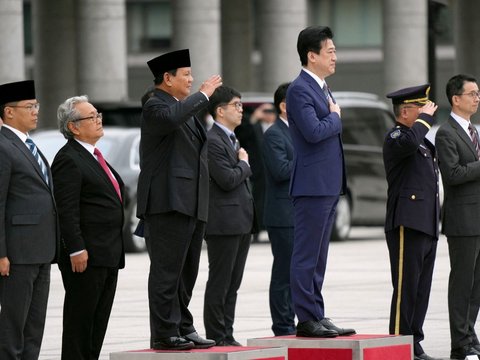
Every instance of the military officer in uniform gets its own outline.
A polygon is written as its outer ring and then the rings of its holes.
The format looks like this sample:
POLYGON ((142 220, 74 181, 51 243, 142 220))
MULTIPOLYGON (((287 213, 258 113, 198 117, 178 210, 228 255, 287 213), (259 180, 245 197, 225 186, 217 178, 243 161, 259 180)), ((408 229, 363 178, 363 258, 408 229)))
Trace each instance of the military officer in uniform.
POLYGON ((390 259, 393 290, 390 315, 389 333, 397 335, 414 335, 414 360, 429 360, 433 359, 424 352, 420 343, 424 337, 422 328, 427 310, 431 285, 439 231, 438 169, 434 145, 424 138, 434 121, 434 115, 438 106, 428 99, 430 86, 427 84, 394 91, 386 96, 392 100, 394 113, 396 117, 396 124, 386 135, 383 148, 384 163, 388 185, 388 194, 385 230, 390 259))

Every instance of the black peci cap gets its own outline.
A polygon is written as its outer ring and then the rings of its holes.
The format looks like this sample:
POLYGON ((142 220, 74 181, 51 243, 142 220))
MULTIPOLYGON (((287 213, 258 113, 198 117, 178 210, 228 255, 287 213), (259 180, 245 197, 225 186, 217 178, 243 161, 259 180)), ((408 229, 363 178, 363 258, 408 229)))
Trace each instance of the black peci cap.
POLYGON ((418 86, 410 87, 398 90, 394 92, 387 94, 386 97, 391 99, 394 105, 403 104, 407 104, 411 103, 421 105, 425 105, 429 100, 430 84, 425 84, 418 86))
POLYGON ((155 77, 156 78, 162 78, 165 72, 173 70, 184 67, 190 67, 191 65, 189 53, 189 49, 183 49, 161 55, 148 61, 147 64, 155 77))
POLYGON ((36 99, 35 91, 34 82, 33 80, 27 80, 25 81, 7 83, 0 86, 0 105, 3 105, 7 103, 19 101, 23 100, 27 100, 36 99))

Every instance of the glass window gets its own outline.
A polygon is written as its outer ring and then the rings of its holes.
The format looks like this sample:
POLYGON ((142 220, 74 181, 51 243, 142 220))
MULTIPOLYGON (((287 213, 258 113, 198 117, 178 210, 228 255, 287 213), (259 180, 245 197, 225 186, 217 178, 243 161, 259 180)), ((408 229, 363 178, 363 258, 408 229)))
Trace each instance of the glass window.
MULTIPOLYGON (((309 0, 309 23, 327 25, 333 29, 334 33, 334 41, 337 46, 344 47, 377 47, 382 46, 383 36, 383 2, 380 0, 309 0)), ((435 32, 437 36, 438 44, 449 45, 453 43, 452 34, 452 6, 438 6, 436 12, 435 32)))
POLYGON ((453 45, 453 21, 452 6, 442 6, 437 9, 436 15, 435 32, 436 36, 437 44, 444 45, 453 45))
POLYGON ((127 44, 129 53, 138 53, 158 50, 170 47, 172 34, 172 22, 171 5, 169 1, 145 1, 131 1, 127 2, 127 44))
POLYGON ((363 46, 377 47, 382 45, 382 0, 310 0, 309 24, 324 24, 330 26, 334 32, 334 41, 337 46, 348 47, 365 47, 363 46))

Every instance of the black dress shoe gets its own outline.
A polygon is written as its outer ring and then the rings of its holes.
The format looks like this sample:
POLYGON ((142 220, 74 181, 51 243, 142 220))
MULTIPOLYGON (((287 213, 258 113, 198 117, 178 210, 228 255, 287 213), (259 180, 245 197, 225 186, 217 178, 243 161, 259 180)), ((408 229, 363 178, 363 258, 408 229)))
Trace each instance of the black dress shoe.
POLYGON ((194 348, 194 343, 185 339, 181 337, 176 336, 174 337, 161 338, 154 341, 152 348, 155 350, 188 350, 194 348))
POLYGON ((216 346, 243 346, 240 343, 235 340, 222 340, 218 342, 217 342, 216 346))
POLYGON ((476 349, 473 345, 468 344, 462 347, 451 349, 450 359, 456 359, 463 360, 469 355, 475 355, 479 356, 480 355, 480 351, 476 349))
POLYGON ((243 345, 234 339, 227 339, 226 341, 229 345, 230 346, 241 346, 243 345))
POLYGON ((425 353, 421 353, 423 354, 415 355, 414 356, 414 360, 442 360, 440 359, 434 358, 430 356, 425 353))
POLYGON ((337 332, 339 336, 345 336, 357 334, 355 330, 350 328, 340 328, 336 326, 332 323, 331 319, 327 318, 323 318, 320 322, 326 329, 333 330, 337 332))
POLYGON ((337 331, 328 329, 318 321, 309 320, 307 321, 298 323, 296 333, 296 337, 334 337, 338 336, 337 331))
POLYGON ((197 332, 194 332, 184 336, 184 338, 188 341, 193 342, 194 346, 194 348, 199 349, 203 349, 210 348, 214 346, 215 346, 215 340, 205 339, 199 336, 197 332))

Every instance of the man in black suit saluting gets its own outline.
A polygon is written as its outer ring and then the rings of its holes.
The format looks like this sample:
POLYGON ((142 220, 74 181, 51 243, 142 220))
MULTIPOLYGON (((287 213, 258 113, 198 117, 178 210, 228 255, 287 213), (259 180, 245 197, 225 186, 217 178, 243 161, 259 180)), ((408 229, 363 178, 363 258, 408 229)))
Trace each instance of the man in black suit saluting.
POLYGON ((124 218, 122 202, 124 186, 119 174, 107 164, 96 144, 103 135, 102 116, 88 100, 87 96, 76 96, 68 99, 60 105, 57 113, 60 131, 68 141, 56 155, 52 165, 52 170, 62 238, 61 255, 59 261, 65 292, 63 315, 62 360, 98 359, 104 339, 115 294, 119 268, 124 268, 124 253, 122 233, 124 218))
POLYGON ((0 359, 16 359, 33 360, 38 359, 43 336, 50 282, 51 263, 55 260, 58 241, 58 228, 55 203, 53 198, 52 177, 47 161, 27 134, 37 127, 39 104, 36 99, 33 80, 0 85, 0 117, 5 121, 0 131, 0 311, 0 359))
POLYGON ((137 217, 144 219, 146 244, 151 262, 148 287, 150 312, 151 348, 159 349, 184 350, 194 348, 207 348, 215 345, 215 341, 201 338, 196 331, 188 307, 197 276, 202 243, 208 214, 209 182, 207 159, 206 130, 195 115, 208 106, 209 98, 217 87, 221 85, 220 75, 213 76, 202 83, 198 92, 190 95, 193 80, 188 48, 165 54, 149 61, 148 65, 154 76, 155 89, 152 97, 144 104, 142 114, 140 152, 140 171, 137 196, 137 217))

